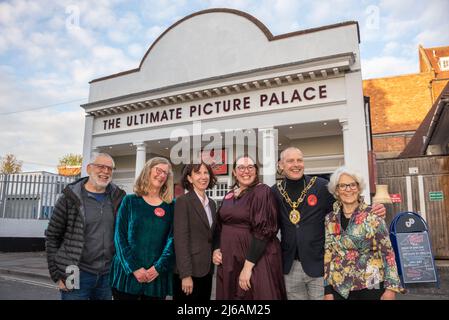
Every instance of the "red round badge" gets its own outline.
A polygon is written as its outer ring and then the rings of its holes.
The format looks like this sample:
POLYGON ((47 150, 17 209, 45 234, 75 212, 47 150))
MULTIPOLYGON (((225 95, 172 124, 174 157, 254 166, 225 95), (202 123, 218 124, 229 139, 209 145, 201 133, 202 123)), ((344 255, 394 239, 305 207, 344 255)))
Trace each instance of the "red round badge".
POLYGON ((314 206, 316 205, 318 200, 317 199, 316 195, 312 194, 313 195, 309 195, 307 199, 309 207, 310 206, 314 206))
POLYGON ((157 215, 159 217, 163 217, 165 214, 165 210, 163 208, 159 208, 159 207, 154 210, 155 215, 157 215))
POLYGON ((231 193, 228 193, 225 197, 226 200, 233 198, 234 195, 233 192, 229 192, 231 193))

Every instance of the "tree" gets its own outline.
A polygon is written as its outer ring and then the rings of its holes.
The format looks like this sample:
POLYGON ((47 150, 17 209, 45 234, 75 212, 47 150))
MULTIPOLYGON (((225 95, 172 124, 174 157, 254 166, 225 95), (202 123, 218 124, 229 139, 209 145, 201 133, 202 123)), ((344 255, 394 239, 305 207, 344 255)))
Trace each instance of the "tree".
POLYGON ((73 154, 69 153, 71 154, 66 154, 66 155, 59 159, 58 171, 59 175, 66 176, 70 176, 72 177, 79 176, 81 172, 82 159, 82 155, 73 154))
POLYGON ((73 154, 69 153, 71 154, 66 154, 66 155, 59 159, 59 165, 62 166, 81 166, 82 162, 82 157, 81 155, 73 154))
POLYGON ((13 154, 7 154, 2 160, 0 169, 0 173, 5 174, 12 174, 22 172, 22 166, 23 162, 18 160, 13 154))

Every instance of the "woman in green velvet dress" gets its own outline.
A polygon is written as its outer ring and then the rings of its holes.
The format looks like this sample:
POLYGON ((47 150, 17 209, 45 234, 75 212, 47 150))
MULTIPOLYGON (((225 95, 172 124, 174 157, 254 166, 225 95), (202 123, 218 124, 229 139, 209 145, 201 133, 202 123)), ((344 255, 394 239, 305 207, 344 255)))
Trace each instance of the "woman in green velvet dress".
POLYGON ((164 158, 156 157, 148 161, 137 179, 134 188, 135 194, 125 196, 118 212, 114 241, 116 251, 111 268, 110 279, 114 300, 137 300, 164 299, 168 295, 172 295, 172 274, 174 263, 173 228, 173 214, 174 210, 173 191, 173 175, 170 162, 164 158))

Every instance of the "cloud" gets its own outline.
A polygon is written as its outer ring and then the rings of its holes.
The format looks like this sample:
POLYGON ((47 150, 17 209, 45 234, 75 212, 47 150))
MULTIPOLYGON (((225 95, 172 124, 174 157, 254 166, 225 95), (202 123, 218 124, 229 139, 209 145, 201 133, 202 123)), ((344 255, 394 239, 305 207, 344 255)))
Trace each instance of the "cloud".
MULTIPOLYGON (((2 99, 0 103, 0 145, 0 156, 10 153, 14 154, 20 160, 24 161, 23 170, 45 170, 55 172, 56 168, 51 166, 58 163, 58 158, 67 153, 82 153, 82 139, 84 127, 84 116, 82 110, 75 104, 66 105, 62 108, 51 108, 20 113, 4 114, 14 112, 38 106, 44 106, 49 97, 47 92, 24 90, 25 84, 20 83, 10 67, 0 66, 0 95, 2 99)), ((40 80, 34 80, 33 86, 42 88, 51 87, 56 78, 53 74, 48 81, 40 80)))
POLYGON ((167 28, 163 26, 156 25, 149 28, 146 32, 146 38, 145 38, 149 43, 151 40, 151 43, 155 41, 167 28))
POLYGON ((403 59, 410 60, 415 59, 415 66, 418 62, 418 46, 413 44, 413 42, 403 43, 396 41, 386 42, 383 48, 379 45, 382 50, 379 55, 384 57, 393 56, 398 57, 402 57, 403 59))
POLYGON ((417 22, 422 27, 418 30, 418 34, 414 38, 415 44, 421 44, 425 47, 443 46, 449 44, 449 21, 447 18, 447 12, 449 12, 449 1, 439 1, 435 0, 430 2, 426 9, 422 14, 417 22))
POLYGON ((362 59, 361 63, 362 65, 362 75, 363 79, 369 79, 383 77, 400 75, 404 74, 417 73, 418 69, 417 57, 411 59, 392 56, 384 56, 382 57, 376 57, 368 59, 362 59))
POLYGON ((88 81, 97 77, 137 67, 141 58, 137 54, 143 55, 142 42, 147 46, 146 39, 138 35, 145 30, 137 13, 117 11, 114 7, 119 1, 77 1, 74 7, 72 1, 50 2, 37 4, 19 0, 0 4, 0 57, 3 64, 0 68, 0 113, 0 154, 13 153, 21 160, 25 160, 24 170, 46 169, 54 171, 59 158, 68 153, 82 153, 84 126, 84 110, 79 107, 79 103, 71 103, 56 107, 20 113, 4 114, 68 101, 83 99, 88 100, 88 81), (120 43, 132 43, 129 47, 120 48, 120 43), (135 42, 134 37, 138 37, 141 42, 135 42))
POLYGON ((0 65, 0 95, 2 98, 0 101, 0 113, 4 113, 10 111, 11 106, 17 106, 14 108, 19 109, 16 103, 20 101, 21 97, 26 99, 29 94, 27 91, 24 91, 23 97, 21 93, 22 92, 21 88, 14 85, 15 83, 19 83, 17 78, 14 75, 14 70, 11 66, 0 65))
POLYGON ((4 28, 0 34, 0 54, 4 53, 12 49, 17 48, 25 49, 24 42, 24 35, 21 29, 17 27, 11 26, 9 26, 4 28))
POLYGON ((449 27, 449 23, 446 17, 446 13, 449 12, 449 2, 445 0, 436 0, 425 2, 416 1, 411 4, 409 0, 401 0, 395 1, 381 0, 378 6, 380 17, 380 27, 377 33, 377 38, 369 40, 412 42, 417 46, 419 41, 425 41, 429 40, 433 42, 438 39, 445 42, 448 38, 447 31, 449 27), (420 36, 413 36, 419 34, 424 34, 420 36))
MULTIPOLYGON (((241 10, 254 16, 267 26, 274 35, 350 20, 359 20, 362 41, 361 46, 363 79, 418 72, 418 43, 428 47, 449 44, 449 21, 445 16, 449 10, 449 0, 436 0, 425 2, 402 0, 393 1, 387 0, 333 0, 322 2, 287 0, 265 0, 255 1, 233 0, 155 0, 142 2, 118 0, 79 1, 67 0, 53 1, 9 0, 0 3, 0 104, 0 113, 72 100, 88 98, 88 82, 93 79, 137 67, 149 46, 173 23, 194 12, 209 8, 225 7, 241 10)), ((80 153, 83 134, 83 110, 76 103, 60 107, 0 117, 1 136, 0 153, 11 151, 26 160, 34 159, 38 162, 53 163, 66 152, 80 153)))
POLYGON ((191 10, 198 11, 192 8, 198 8, 198 4, 191 5, 190 1, 184 0, 174 0, 176 1, 168 0, 155 0, 153 1, 145 1, 141 6, 141 12, 143 20, 148 20, 152 22, 157 24, 162 22, 171 24, 180 19, 184 14, 186 10, 191 10))
POLYGON ((141 59, 145 53, 145 50, 148 48, 145 48, 141 45, 137 43, 134 43, 127 47, 127 50, 128 54, 134 58, 139 59, 141 59))
POLYGON ((136 66, 137 62, 127 57, 125 52, 121 49, 108 46, 97 46, 92 49, 91 61, 89 61, 99 72, 106 73, 114 73, 132 68, 136 66))
POLYGON ((449 35, 447 30, 449 30, 449 24, 445 30, 438 30, 428 31, 428 30, 420 32, 414 39, 414 43, 421 44, 425 47, 429 47, 446 46, 449 44, 449 35))
POLYGON ((75 42, 75 44, 80 44, 88 48, 94 46, 97 42, 92 32, 86 29, 79 27, 70 27, 72 28, 67 28, 67 34, 70 36, 71 40, 75 42))
POLYGON ((387 21, 385 25, 384 32, 382 32, 382 37, 384 41, 396 40, 404 37, 404 35, 410 34, 413 29, 416 28, 416 21, 412 20, 395 20, 393 21, 390 17, 389 21, 387 21))
POLYGON ((0 143, 1 156, 7 153, 12 153, 20 160, 24 161, 24 171, 36 169, 36 164, 41 164, 41 170, 50 170, 54 172, 59 158, 68 153, 73 153, 82 154, 82 139, 84 128, 84 117, 82 111, 60 112, 55 112, 50 109, 0 117, 0 121, 2 136, 0 143))

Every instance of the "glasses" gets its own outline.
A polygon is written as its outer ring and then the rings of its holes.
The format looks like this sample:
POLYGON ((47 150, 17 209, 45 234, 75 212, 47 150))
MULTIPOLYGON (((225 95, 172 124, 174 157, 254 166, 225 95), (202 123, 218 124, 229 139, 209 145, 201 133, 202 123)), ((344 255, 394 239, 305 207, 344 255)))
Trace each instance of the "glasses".
POLYGON ((101 171, 106 171, 111 172, 116 168, 114 168, 110 166, 100 164, 92 163, 90 165, 94 166, 100 170, 101 171))
POLYGON ((340 191, 345 191, 348 187, 351 190, 357 190, 358 186, 358 184, 357 182, 353 182, 348 184, 342 183, 338 184, 337 186, 340 191))
POLYGON ((163 176, 168 176, 169 174, 168 172, 161 169, 157 167, 154 167, 156 171, 156 173, 158 176, 165 175, 163 176))
POLYGON ((253 172, 255 170, 255 166, 253 165, 244 166, 242 165, 237 167, 238 172, 242 173, 246 171, 247 169, 248 171, 249 172, 253 172))

